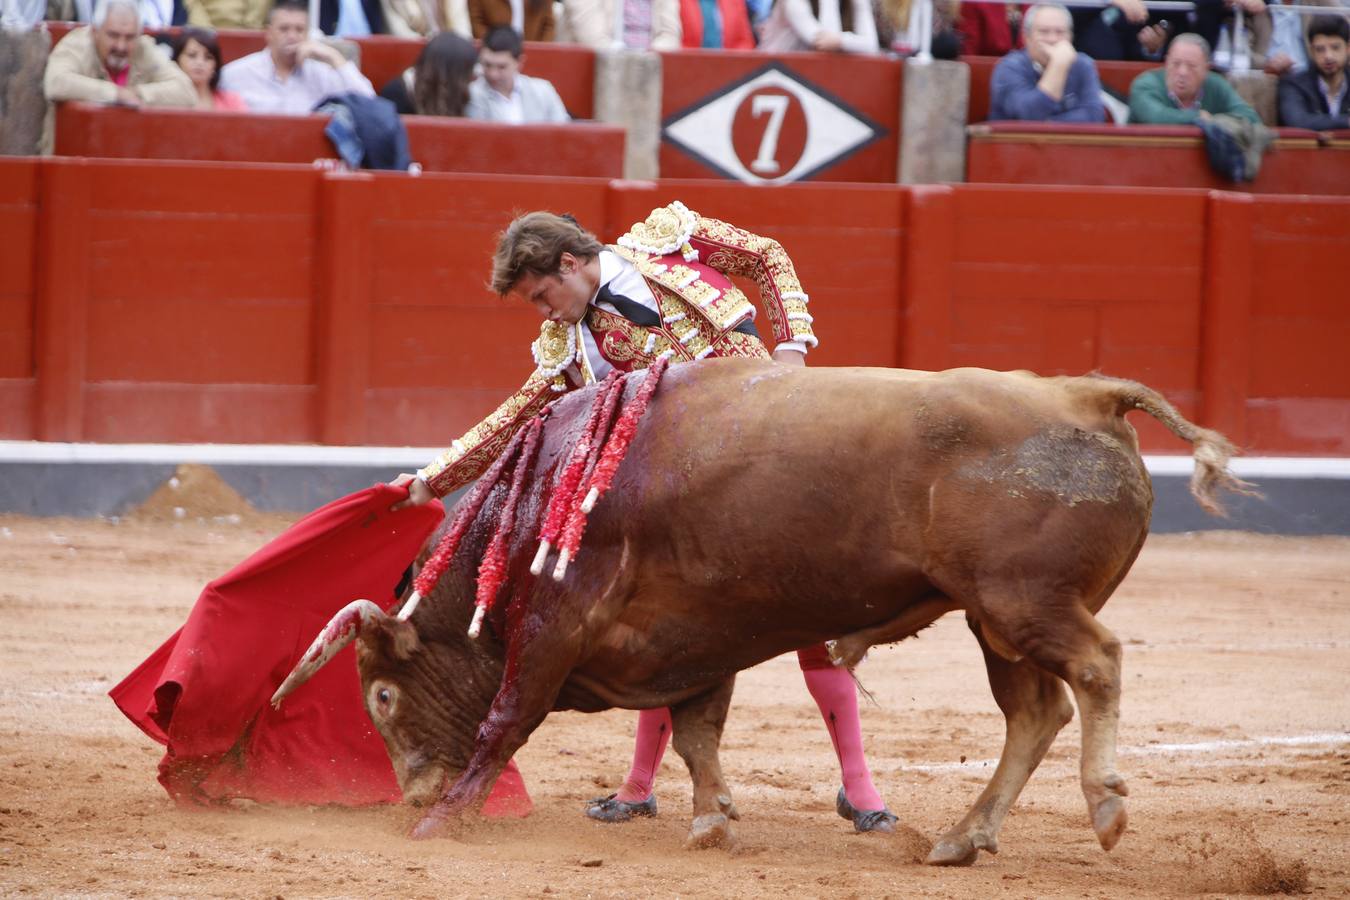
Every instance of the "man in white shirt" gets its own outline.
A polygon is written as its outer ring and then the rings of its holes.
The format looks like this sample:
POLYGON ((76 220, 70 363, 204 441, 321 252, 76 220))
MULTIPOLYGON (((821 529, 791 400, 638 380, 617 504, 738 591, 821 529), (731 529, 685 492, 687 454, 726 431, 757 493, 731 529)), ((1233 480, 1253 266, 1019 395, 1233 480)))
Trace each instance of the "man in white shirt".
POLYGON ((301 0, 278 0, 269 14, 265 30, 267 48, 225 65, 222 71, 220 88, 240 94, 251 111, 267 113, 308 114, 327 95, 351 92, 374 97, 373 87, 352 62, 347 60, 334 48, 321 42, 308 39, 309 25, 308 6, 301 0))
POLYGON ((509 26, 501 26, 491 29, 484 38, 479 57, 483 75, 471 83, 466 115, 472 119, 513 124, 570 122, 570 117, 555 88, 546 80, 527 76, 521 73, 523 61, 523 42, 519 33, 509 26))

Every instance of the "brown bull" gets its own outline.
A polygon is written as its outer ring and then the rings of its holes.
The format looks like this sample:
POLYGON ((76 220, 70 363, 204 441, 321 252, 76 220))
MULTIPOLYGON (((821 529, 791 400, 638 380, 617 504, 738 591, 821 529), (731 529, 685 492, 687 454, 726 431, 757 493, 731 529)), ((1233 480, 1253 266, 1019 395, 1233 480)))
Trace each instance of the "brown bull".
MULTIPOLYGON (((612 490, 595 510, 581 553, 561 582, 529 574, 535 532, 521 523, 512 538, 505 591, 480 639, 465 636, 473 609, 474 569, 492 530, 501 496, 490 498, 445 579, 406 622, 391 618, 366 600, 347 609, 354 627, 308 654, 273 699, 279 701, 358 631, 358 663, 368 711, 386 743, 406 798, 438 800, 413 832, 421 837, 483 801, 502 768, 551 710, 672 707, 675 747, 688 765, 694 785, 692 844, 729 842, 731 798, 717 750, 736 672, 796 648, 834 638, 842 661, 853 664, 869 646, 909 637, 949 611, 963 609, 983 652, 993 693, 1007 720, 1006 742, 994 776, 968 814, 939 840, 928 861, 969 865, 983 848, 995 852, 1001 821, 1072 712, 1067 683, 1082 715, 1081 783, 1093 827, 1103 848, 1112 849, 1126 827, 1125 783, 1116 770, 1115 750, 1121 680, 1121 643, 1093 617, 1128 572, 1147 535, 1153 491, 1125 413, 1142 409, 1195 446, 1194 495, 1213 512, 1215 487, 1246 490, 1225 468, 1232 448, 1221 435, 1187 423, 1158 393, 1136 383, 1097 377, 1054 377, 968 369, 937 373, 868 369, 799 369, 748 361, 720 360, 673 368, 661 384, 612 490)), ((531 510, 575 438, 593 389, 562 398, 548 422, 525 510, 531 510)))

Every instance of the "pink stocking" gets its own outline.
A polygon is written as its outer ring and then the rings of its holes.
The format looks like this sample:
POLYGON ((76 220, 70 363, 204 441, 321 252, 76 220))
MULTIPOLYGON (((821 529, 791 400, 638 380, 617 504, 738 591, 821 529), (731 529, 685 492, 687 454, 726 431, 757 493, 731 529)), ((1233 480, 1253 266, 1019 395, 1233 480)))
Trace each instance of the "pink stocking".
POLYGON ((823 644, 798 651, 799 663, 809 691, 816 703, 827 726, 840 765, 846 797, 856 810, 869 811, 883 809, 885 804, 874 786, 864 753, 856 690, 852 676, 844 666, 834 666, 823 644))
POLYGON ((618 801, 633 803, 644 801, 651 795, 656 774, 672 733, 672 719, 668 708, 640 710, 633 761, 629 775, 615 796, 618 801))

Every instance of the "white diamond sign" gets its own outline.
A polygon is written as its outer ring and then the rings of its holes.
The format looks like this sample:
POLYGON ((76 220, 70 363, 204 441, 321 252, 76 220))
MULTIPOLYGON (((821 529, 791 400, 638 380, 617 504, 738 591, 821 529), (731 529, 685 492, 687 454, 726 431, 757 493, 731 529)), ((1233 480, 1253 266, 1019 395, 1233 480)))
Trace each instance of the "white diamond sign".
POLYGON ((838 162, 880 137, 883 129, 824 90, 810 84, 779 63, 770 63, 742 80, 725 87, 669 118, 663 128, 663 138, 727 177, 753 184, 783 184, 806 178, 838 162))

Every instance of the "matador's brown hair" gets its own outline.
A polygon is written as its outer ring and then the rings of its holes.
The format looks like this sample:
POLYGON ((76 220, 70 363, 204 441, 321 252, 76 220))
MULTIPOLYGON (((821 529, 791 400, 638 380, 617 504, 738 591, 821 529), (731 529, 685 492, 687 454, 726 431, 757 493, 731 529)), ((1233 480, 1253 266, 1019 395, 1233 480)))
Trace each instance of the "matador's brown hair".
POLYGON ((529 274, 539 277, 557 274, 562 253, 567 252, 583 260, 595 257, 604 247, 593 234, 583 229, 571 218, 544 212, 531 212, 516 218, 501 235, 494 255, 490 287, 501 296, 508 294, 522 277, 529 274))

